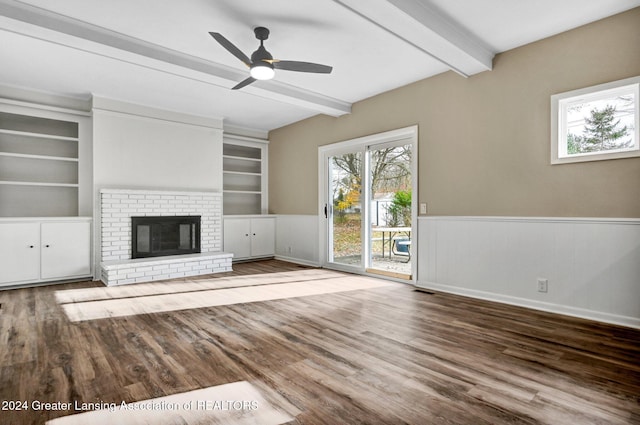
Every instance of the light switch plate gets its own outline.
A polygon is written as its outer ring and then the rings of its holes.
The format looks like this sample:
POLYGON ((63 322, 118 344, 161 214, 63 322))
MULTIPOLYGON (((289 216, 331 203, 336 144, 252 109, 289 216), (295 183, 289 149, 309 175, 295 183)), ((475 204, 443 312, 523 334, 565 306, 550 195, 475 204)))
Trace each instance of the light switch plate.
POLYGON ((420 214, 422 215, 427 214, 427 203, 420 203, 420 214))

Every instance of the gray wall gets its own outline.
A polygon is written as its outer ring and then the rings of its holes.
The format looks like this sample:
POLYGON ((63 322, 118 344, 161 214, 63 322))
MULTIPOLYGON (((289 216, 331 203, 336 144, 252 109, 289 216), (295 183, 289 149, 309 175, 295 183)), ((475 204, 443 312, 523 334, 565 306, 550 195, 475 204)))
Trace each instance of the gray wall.
POLYGON ((417 124, 419 128, 419 201, 428 203, 430 215, 554 216, 563 217, 640 217, 640 158, 624 159, 550 166, 550 95, 557 93, 640 75, 640 7, 630 11, 497 55, 494 61, 494 69, 466 79, 452 72, 441 74, 354 104, 352 114, 337 118, 317 116, 270 132, 269 191, 270 212, 278 214, 318 214, 317 146, 417 124))

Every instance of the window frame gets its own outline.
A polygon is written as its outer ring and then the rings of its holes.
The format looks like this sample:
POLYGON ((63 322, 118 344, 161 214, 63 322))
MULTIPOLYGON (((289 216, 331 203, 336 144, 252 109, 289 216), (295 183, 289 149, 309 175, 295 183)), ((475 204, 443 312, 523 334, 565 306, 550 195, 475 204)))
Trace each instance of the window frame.
POLYGON ((640 76, 639 76, 556 94, 551 96, 551 164, 559 164, 627 158, 640 156, 640 76), (566 116, 567 105, 573 104, 579 100, 586 102, 613 95, 628 88, 634 94, 634 125, 634 148, 626 150, 592 152, 567 156, 560 153, 562 149, 565 153, 567 149, 566 134, 566 116))

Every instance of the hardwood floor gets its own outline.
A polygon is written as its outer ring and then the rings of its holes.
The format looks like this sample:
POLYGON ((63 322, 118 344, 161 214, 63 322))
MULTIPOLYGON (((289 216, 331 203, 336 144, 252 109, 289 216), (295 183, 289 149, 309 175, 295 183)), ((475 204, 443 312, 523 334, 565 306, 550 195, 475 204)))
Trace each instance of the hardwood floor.
MULTIPOLYGON (((132 402, 156 398, 242 381, 248 382, 278 409, 293 419, 292 424, 640 424, 640 331, 446 294, 414 291, 410 285, 398 284, 361 290, 268 301, 71 322, 56 298, 57 291, 102 286, 88 282, 0 292, 0 401, 6 409, 11 401, 27 402, 29 410, 0 410, 1 425, 42 424, 50 419, 78 413, 72 409, 35 411, 31 402, 132 402)), ((253 274, 303 270, 307 268, 274 260, 233 265, 236 271, 192 280, 239 276, 239 285, 249 285, 253 274)), ((236 423, 214 419, 209 423, 236 423)))

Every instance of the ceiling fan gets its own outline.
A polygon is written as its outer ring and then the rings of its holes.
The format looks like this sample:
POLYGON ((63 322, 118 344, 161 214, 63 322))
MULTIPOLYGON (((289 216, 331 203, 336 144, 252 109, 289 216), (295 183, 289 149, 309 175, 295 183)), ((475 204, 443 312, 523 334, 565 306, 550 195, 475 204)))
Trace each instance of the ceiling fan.
POLYGON ((264 41, 268 39, 270 31, 264 27, 256 27, 254 30, 255 36, 260 42, 260 47, 252 54, 250 59, 236 46, 219 33, 215 32, 208 33, 228 51, 250 68, 250 76, 232 88, 233 91, 244 87, 258 80, 268 80, 274 77, 275 73, 274 69, 291 71, 317 73, 323 73, 328 74, 332 72, 332 67, 330 66, 306 62, 283 60, 273 59, 272 55, 264 48, 264 41))

